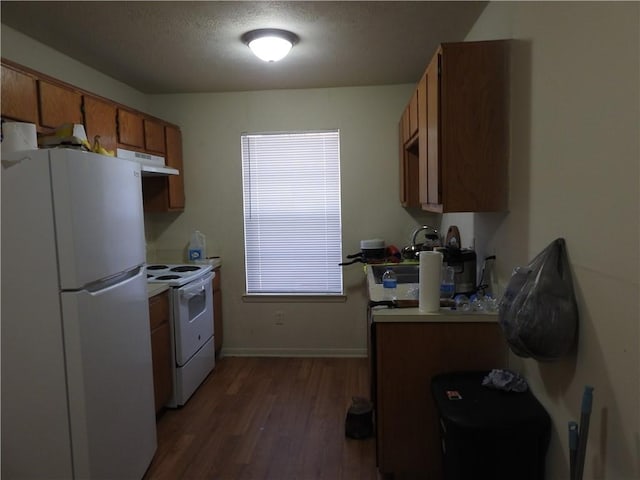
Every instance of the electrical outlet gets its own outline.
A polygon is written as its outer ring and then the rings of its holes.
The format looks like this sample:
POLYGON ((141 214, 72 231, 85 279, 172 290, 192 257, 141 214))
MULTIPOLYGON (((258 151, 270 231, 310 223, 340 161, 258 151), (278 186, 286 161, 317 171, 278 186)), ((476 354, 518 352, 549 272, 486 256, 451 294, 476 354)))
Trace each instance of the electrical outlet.
POLYGON ((284 312, 282 311, 276 311, 275 314, 275 324, 278 325, 284 325, 284 312))

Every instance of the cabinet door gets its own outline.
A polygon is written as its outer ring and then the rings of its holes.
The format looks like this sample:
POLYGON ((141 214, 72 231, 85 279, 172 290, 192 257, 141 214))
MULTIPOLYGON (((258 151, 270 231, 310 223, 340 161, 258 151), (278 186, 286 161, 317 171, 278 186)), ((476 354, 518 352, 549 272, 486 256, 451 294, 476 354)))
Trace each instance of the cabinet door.
POLYGON ((83 99, 84 105, 84 124, 88 140, 93 145, 95 136, 99 136, 101 145, 108 150, 115 151, 117 147, 116 108, 115 104, 100 99, 92 96, 84 95, 83 99))
POLYGON ((165 152, 165 131, 163 125, 151 119, 144 119, 143 121, 145 145, 145 150, 152 153, 164 156, 165 152))
POLYGON ((441 89, 440 74, 441 50, 438 50, 432 59, 427 70, 427 179, 427 203, 432 210, 437 211, 442 211, 441 202, 441 178, 442 172, 441 168, 440 141, 440 95, 441 89))
POLYGON ((155 405, 156 413, 161 410, 171 397, 172 389, 171 354, 170 331, 170 326, 167 321, 151 333, 152 361, 153 367, 154 389, 155 405))
POLYGON ((38 120, 37 89, 36 79, 24 73, 15 70, 5 65, 2 65, 1 76, 1 116, 6 119, 37 124, 38 120))
POLYGON ((417 173, 418 179, 417 183, 419 203, 424 206, 428 203, 428 123, 427 114, 431 100, 427 92, 428 86, 428 79, 429 71, 427 70, 420 79, 418 86, 419 97, 421 102, 419 107, 418 124, 418 169, 417 173))
POLYGON ((409 105, 409 116, 408 120, 409 132, 409 138, 415 135, 418 131, 419 102, 419 89, 417 89, 412 96, 409 105))
POLYGON ((38 80, 40 117, 40 126, 47 128, 56 128, 66 123, 79 124, 83 124, 82 107, 82 95, 78 92, 65 87, 42 80, 38 80))
POLYGON ((411 478, 442 479, 441 444, 439 436, 437 411, 429 387, 431 378, 437 374, 455 371, 500 369, 507 365, 508 351, 500 326, 496 323, 451 323, 425 322, 385 323, 375 323, 376 365, 376 420, 377 454, 379 472, 385 474, 399 474, 412 473, 411 478))
POLYGON ((144 133, 143 118, 139 114, 122 109, 118 109, 117 114, 117 121, 118 143, 125 145, 125 146, 136 147, 140 149, 144 149, 144 133))
POLYGON ((440 118, 438 142, 442 180, 442 196, 440 200, 444 211, 455 212, 474 211, 478 212, 505 210, 507 206, 509 142, 508 122, 508 43, 504 41, 482 41, 443 44, 441 48, 440 100, 439 113, 440 118))
POLYGON ((182 149, 181 131, 177 128, 168 126, 165 127, 166 149, 166 164, 170 167, 177 169, 180 172, 178 176, 172 176, 168 177, 168 210, 183 210, 185 206, 185 202, 182 149))
POLYGON ((173 385, 171 367, 171 352, 169 303, 168 292, 164 292, 149 299, 149 306, 152 358, 155 402, 156 414, 168 402, 171 396, 173 385))
POLYGON ((403 137, 403 127, 402 116, 398 124, 398 134, 399 156, 399 187, 400 201, 402 205, 406 207, 407 203, 408 191, 406 179, 406 168, 405 151, 403 137))

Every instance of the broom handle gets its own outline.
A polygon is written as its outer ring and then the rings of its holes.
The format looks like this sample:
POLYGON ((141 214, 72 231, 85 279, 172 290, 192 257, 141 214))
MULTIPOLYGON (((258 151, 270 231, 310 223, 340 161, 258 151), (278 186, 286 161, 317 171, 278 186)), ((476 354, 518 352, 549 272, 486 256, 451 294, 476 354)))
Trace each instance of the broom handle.
POLYGON ((574 421, 570 421, 568 424, 569 441, 570 459, 570 480, 575 480, 576 453, 577 449, 578 441, 578 424, 574 421))
POLYGON ((593 387, 589 386, 585 386, 582 402, 580 425, 578 437, 578 448, 576 460, 576 475, 574 480, 582 480, 588 435, 590 416, 592 408, 593 394, 593 387))

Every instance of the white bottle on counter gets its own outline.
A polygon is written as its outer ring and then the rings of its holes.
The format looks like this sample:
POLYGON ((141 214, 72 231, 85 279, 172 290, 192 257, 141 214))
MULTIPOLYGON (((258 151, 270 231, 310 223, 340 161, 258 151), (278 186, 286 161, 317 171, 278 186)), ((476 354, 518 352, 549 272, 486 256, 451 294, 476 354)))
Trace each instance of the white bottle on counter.
POLYGON ((197 230, 192 234, 188 250, 188 258, 190 262, 197 263, 204 263, 206 255, 206 240, 204 234, 197 230))

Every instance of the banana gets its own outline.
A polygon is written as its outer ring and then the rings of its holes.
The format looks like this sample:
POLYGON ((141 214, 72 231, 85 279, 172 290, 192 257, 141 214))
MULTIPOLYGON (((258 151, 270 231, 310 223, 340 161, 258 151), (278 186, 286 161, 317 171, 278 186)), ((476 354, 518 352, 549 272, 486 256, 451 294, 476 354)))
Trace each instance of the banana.
POLYGON ((100 137, 101 136, 97 135, 94 138, 94 143, 92 148, 91 149, 92 152, 104 155, 113 157, 116 154, 114 152, 106 149, 100 144, 100 137))
POLYGON ((60 125, 55 132, 55 136, 62 138, 64 138, 69 137, 73 135, 74 125, 70 123, 60 125))

